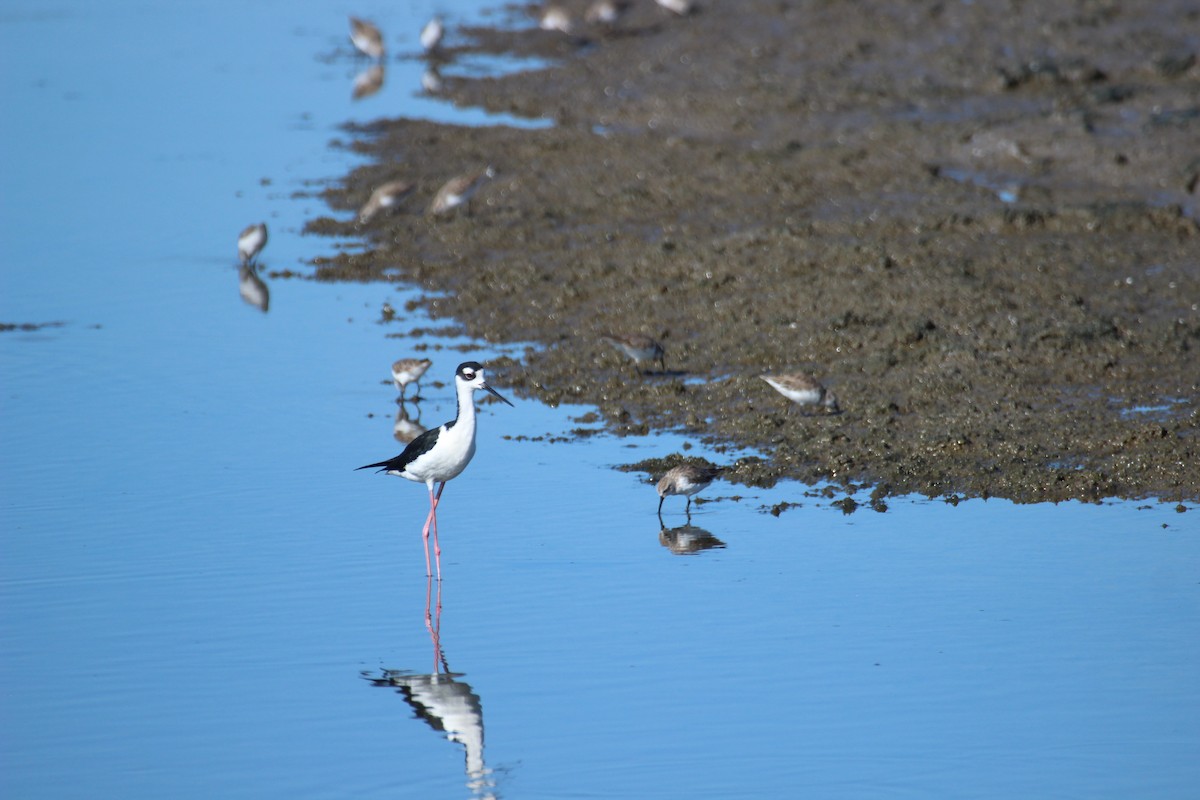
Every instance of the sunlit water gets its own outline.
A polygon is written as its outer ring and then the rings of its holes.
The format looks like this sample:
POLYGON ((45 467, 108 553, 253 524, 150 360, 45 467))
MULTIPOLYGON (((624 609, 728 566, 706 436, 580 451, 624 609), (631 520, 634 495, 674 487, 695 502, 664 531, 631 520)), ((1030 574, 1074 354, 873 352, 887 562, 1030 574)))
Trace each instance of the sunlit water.
MULTIPOLYGON (((0 12, 3 243, 0 322, 62 325, 0 334, 0 638, 0 795, 6 798, 187 797, 846 797, 1192 797, 1200 783, 1200 546, 1195 515, 1152 503, 1044 506, 892 500, 889 512, 844 514, 792 484, 765 491, 715 483, 685 529, 660 534, 653 488, 612 465, 681 450, 677 435, 548 443, 587 410, 483 403, 478 456, 447 489, 440 514, 446 581, 428 594, 418 532, 428 503, 422 486, 352 468, 399 453, 388 364, 408 352, 378 321, 383 300, 402 310, 406 288, 269 279, 267 314, 242 301, 233 249, 237 230, 262 218, 272 227, 263 270, 294 269, 336 245, 297 234, 321 203, 292 196, 348 169, 352 156, 325 146, 341 121, 404 113, 479 124, 487 118, 415 96, 422 65, 402 57, 434 3, 368 4, 353 10, 383 25, 393 50, 382 89, 355 103, 343 6, 327 3, 74 3, 9 3, 0 12), (774 518, 763 509, 783 500, 802 504, 774 518)), ((440 349, 463 342, 428 341, 435 364, 422 390, 421 424, 438 424, 454 414, 449 378, 457 361, 498 351, 440 349)), ((683 529, 682 499, 670 498, 666 524, 683 529)), ((440 2, 452 20, 478 18, 440 2)))

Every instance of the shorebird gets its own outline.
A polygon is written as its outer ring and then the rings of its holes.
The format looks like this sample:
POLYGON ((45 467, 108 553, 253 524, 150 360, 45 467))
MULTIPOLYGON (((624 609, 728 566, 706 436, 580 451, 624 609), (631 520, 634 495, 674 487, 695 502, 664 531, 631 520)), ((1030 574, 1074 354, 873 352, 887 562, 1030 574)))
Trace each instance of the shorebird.
POLYGON ((548 31, 558 31, 564 34, 571 35, 573 28, 573 24, 569 12, 561 6, 555 5, 548 5, 543 10, 539 20, 539 28, 548 31))
POLYGON ((661 521, 661 509, 666 496, 673 495, 683 495, 687 497, 687 503, 685 510, 690 519, 690 509, 691 497, 710 485, 713 480, 724 470, 718 467, 703 467, 690 464, 684 464, 670 469, 657 484, 657 491, 660 497, 658 512, 661 521))
POLYGON ((237 242, 238 253, 240 260, 243 265, 251 264, 267 243, 268 235, 266 223, 258 223, 249 226, 240 232, 237 242))
POLYGON ((656 0, 657 5, 680 16, 685 16, 691 14, 696 8, 695 3, 691 0, 656 0))
POLYGON ((440 559, 440 546, 438 540, 436 512, 443 491, 447 482, 462 473, 474 455, 476 447, 476 414, 473 397, 475 391, 484 390, 511 406, 510 402, 486 384, 482 365, 469 360, 459 365, 455 374, 457 397, 457 411, 455 419, 420 435, 407 446, 402 453, 388 460, 362 466, 356 469, 379 468, 378 471, 426 484, 430 500, 430 508, 422 533, 425 550, 427 575, 432 575, 429 556, 429 536, 432 527, 438 581, 441 580, 440 559), (435 494, 434 485, 440 483, 435 494))
POLYGON ((403 398, 407 384, 418 382, 433 362, 429 358, 422 359, 406 358, 395 361, 392 365, 392 376, 397 389, 403 398))
POLYGON ((440 215, 448 214, 461 205, 468 204, 475 193, 486 181, 495 175, 494 169, 490 166, 485 170, 478 173, 460 175, 450 180, 439 189, 429 209, 429 214, 440 215))
POLYGON ((628 0, 596 0, 587 7, 585 14, 585 21, 591 24, 597 24, 610 26, 615 25, 631 4, 628 0))
POLYGON ((814 378, 802 373, 780 375, 760 375, 759 377, 788 399, 799 405, 819 405, 833 413, 839 413, 840 409, 835 395, 814 378))
POLYGON ((615 347, 623 351, 637 363, 656 360, 660 363, 661 370, 665 373, 665 350, 659 342, 651 337, 640 333, 629 334, 601 333, 601 338, 615 347))
POLYGON ((359 212, 359 224, 365 223, 381 212, 394 210, 397 206, 413 192, 414 186, 412 182, 401 180, 394 180, 385 183, 376 188, 359 212))
POLYGON ((351 16, 349 18, 351 28, 350 39, 355 48, 362 53, 372 59, 381 60, 385 54, 385 48, 382 34, 378 28, 370 22, 351 16))
POLYGON ((425 25, 422 29, 420 35, 420 43, 424 51, 428 54, 434 53, 439 47, 444 35, 444 26, 440 17, 434 15, 425 25))

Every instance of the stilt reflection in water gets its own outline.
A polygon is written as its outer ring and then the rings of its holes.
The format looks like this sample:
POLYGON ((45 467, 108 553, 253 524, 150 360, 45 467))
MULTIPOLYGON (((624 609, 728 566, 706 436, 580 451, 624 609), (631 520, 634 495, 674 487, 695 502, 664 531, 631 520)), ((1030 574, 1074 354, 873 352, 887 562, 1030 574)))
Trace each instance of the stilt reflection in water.
POLYGON ((668 529, 664 527, 660 530, 659 537, 660 544, 667 548, 675 555, 693 555, 709 549, 722 549, 726 547, 725 543, 707 530, 689 524, 684 526, 668 529))
POLYGON ((242 299, 248 304, 257 308, 265 313, 268 311, 270 296, 268 285, 257 274, 257 265, 253 263, 243 263, 239 268, 239 292, 242 299))
POLYGON ((450 670, 441 645, 440 634, 442 583, 437 581, 436 605, 431 613, 433 579, 429 577, 427 584, 425 622, 433 647, 433 665, 431 673, 419 674, 403 670, 383 669, 379 676, 364 675, 374 686, 395 688, 414 712, 414 717, 422 720, 434 730, 443 733, 447 739, 463 746, 465 750, 465 772, 472 797, 494 800, 497 796, 491 770, 487 768, 484 757, 484 725, 481 700, 469 684, 460 679, 465 675, 450 670))

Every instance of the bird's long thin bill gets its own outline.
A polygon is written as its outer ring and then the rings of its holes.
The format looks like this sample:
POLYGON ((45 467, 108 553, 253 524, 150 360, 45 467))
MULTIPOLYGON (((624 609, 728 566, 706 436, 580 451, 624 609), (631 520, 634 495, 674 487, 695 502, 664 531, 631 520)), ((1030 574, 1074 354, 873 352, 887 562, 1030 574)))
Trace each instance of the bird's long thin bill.
POLYGON ((485 385, 482 388, 489 393, 508 405, 513 406, 513 404, 501 395, 495 390, 489 386, 485 385))

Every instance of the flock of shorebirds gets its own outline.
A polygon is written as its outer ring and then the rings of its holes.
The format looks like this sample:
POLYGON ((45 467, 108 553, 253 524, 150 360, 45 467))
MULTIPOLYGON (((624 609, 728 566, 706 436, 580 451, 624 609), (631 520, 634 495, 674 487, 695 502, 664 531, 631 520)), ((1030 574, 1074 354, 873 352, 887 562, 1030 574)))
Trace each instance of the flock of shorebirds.
MULTIPOLYGON (((482 365, 467 361, 456 369, 457 409, 455 419, 433 429, 401 427, 407 420, 404 407, 408 385, 415 385, 419 398, 420 380, 433 364, 429 358, 405 358, 393 362, 391 372, 401 410, 396 423, 395 436, 408 444, 402 453, 388 460, 366 465, 358 469, 377 468, 381 472, 426 484, 429 492, 430 508, 423 531, 426 552, 427 574, 431 574, 428 544, 432 530, 437 576, 441 576, 436 513, 445 484, 464 470, 475 453, 475 411, 473 397, 475 391, 484 390, 508 405, 513 405, 485 382, 482 365)), ((678 531, 700 531, 690 527, 692 497, 706 488, 725 471, 724 467, 686 463, 669 469, 655 485, 659 500, 657 512, 663 531, 668 532, 662 518, 663 503, 668 496, 686 497, 685 513, 689 524, 678 531)), ((758 376, 794 403, 803 406, 814 405, 833 413, 841 412, 834 393, 806 373, 758 376)), ((602 338, 627 354, 637 363, 656 360, 665 375, 665 348, 654 338, 640 334, 605 334, 602 338)), ((708 543, 664 542, 679 552, 688 552, 697 547, 715 546, 710 535, 708 543)))
MULTIPOLYGON (((464 361, 455 371, 457 405, 456 418, 430 430, 408 420, 404 404, 409 384, 415 385, 419 398, 420 380, 433 364, 429 358, 407 358, 394 361, 391 372, 401 410, 395 426, 395 437, 407 445, 398 456, 363 466, 427 485, 431 505, 423 528, 427 573, 432 575, 428 544, 432 532, 437 577, 441 577, 436 511, 446 482, 460 475, 475 453, 476 416, 473 393, 483 390, 511 406, 510 402, 485 382, 483 365, 464 361)), ((725 468, 687 463, 670 468, 656 484, 659 522, 666 497, 685 496, 685 512, 690 523, 692 498, 719 477, 725 468)), ((832 413, 841 412, 835 394, 807 373, 758 376, 791 402, 801 406, 815 406, 832 413)), ((474 193, 496 173, 490 166, 483 170, 454 177, 441 187, 428 208, 428 214, 443 215, 468 206, 474 193)), ((641 333, 605 333, 601 338, 630 357, 638 365, 657 362, 661 374, 666 374, 666 350, 658 340, 641 333)), ((394 179, 377 187, 357 214, 358 223, 365 224, 381 214, 395 211, 416 189, 412 182, 394 179)), ((372 22, 350 17, 350 39, 356 50, 371 59, 382 60, 387 52, 384 37, 372 22)), ((247 226, 238 236, 237 247, 241 269, 253 273, 258 257, 269 239, 265 222, 247 226)), ((595 0, 583 15, 585 23, 614 26, 629 7, 632 0, 595 0)), ((539 27, 571 34, 576 25, 564 7, 550 3, 542 9, 539 27)), ((423 27, 419 39, 425 54, 437 54, 445 33, 444 23, 436 16, 423 27)), ((659 6, 682 16, 694 11, 692 0, 654 0, 659 6)))

